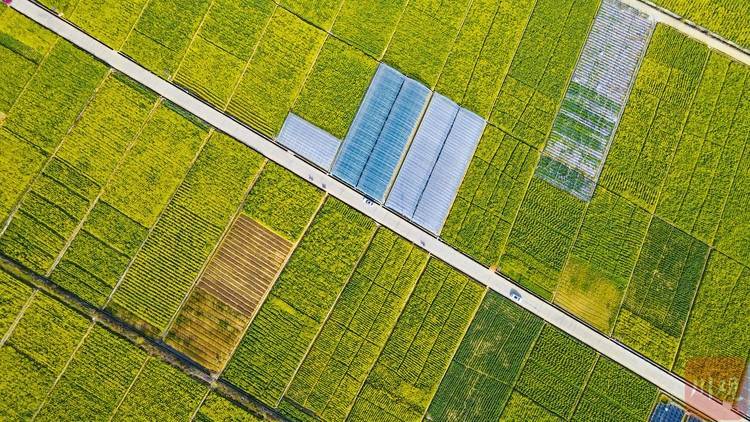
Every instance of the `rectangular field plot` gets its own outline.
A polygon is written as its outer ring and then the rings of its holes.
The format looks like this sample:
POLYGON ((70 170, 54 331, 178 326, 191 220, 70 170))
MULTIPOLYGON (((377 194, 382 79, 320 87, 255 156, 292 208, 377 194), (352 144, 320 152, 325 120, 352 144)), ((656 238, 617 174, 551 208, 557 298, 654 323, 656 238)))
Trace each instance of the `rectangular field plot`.
POLYGON ((23 198, 18 209, 0 240, 0 251, 27 267, 39 273, 45 274, 52 266, 56 257, 64 248, 67 240, 73 233, 78 224, 85 216, 93 201, 99 192, 100 187, 80 172, 58 159, 52 159, 35 180, 27 194, 23 198))
POLYGON ((161 105, 155 110, 97 202, 87 217, 82 227, 52 273, 51 278, 58 284, 91 303, 102 306, 135 255, 152 227, 184 177, 207 135, 207 131, 201 122, 188 120, 174 107, 161 105))
POLYGON ((325 30, 329 30, 334 20, 341 5, 344 0, 280 0, 279 4, 287 9, 300 16, 314 25, 320 27, 325 30))
POLYGON ((236 0, 215 0, 204 20, 176 74, 174 81, 186 87, 219 108, 223 108, 229 99, 274 9, 274 4, 269 0, 240 1, 236 0))
POLYGON ((387 206, 402 215, 435 234, 440 232, 485 125, 485 121, 475 114, 462 108, 442 95, 436 94, 432 98, 388 197, 387 206))
POLYGON ((89 100, 107 71, 105 65, 96 60, 91 56, 66 42, 60 41, 54 47, 29 83, 27 88, 19 98, 4 120, 3 127, 49 154, 56 148, 89 100))
POLYGON ((514 421, 528 421, 551 422, 561 422, 566 419, 560 418, 535 402, 517 391, 514 391, 510 396, 503 411, 501 420, 514 421))
POLYGON ((0 174, 0 184, 3 188, 0 192, 0 221, 5 222, 30 184, 46 162, 47 156, 36 147, 3 128, 0 128, 0 166, 3 170, 0 174))
POLYGON ((415 421, 421 420, 447 369, 484 294, 484 287, 439 261, 432 259, 428 263, 374 367, 367 378, 347 420, 354 421, 369 421, 374 419, 415 421))
POLYGON ((23 199, 7 230, 0 241, 0 248, 7 255, 34 270, 43 274, 49 270, 80 222, 82 221, 127 148, 133 140, 156 98, 143 92, 129 81, 116 76, 107 78, 77 121, 64 138, 55 158, 50 162, 36 179, 23 199))
POLYGON ((329 198, 318 213, 255 317, 223 375, 229 381, 268 404, 276 406, 342 290, 375 231, 374 222, 338 200, 329 198))
POLYGON ((328 171, 332 164, 341 143, 341 141, 329 133, 294 114, 290 113, 286 119, 277 140, 281 144, 315 164, 328 171))
POLYGON ((584 200, 590 200, 593 193, 611 141, 627 99, 637 68, 646 48, 654 24, 648 16, 618 0, 603 0, 600 7, 554 123, 551 135, 544 149, 541 162, 537 172, 540 177, 584 200))
POLYGON ((542 329, 542 320, 512 303, 497 293, 488 291, 457 352, 428 410, 426 418, 437 421, 458 421, 499 420, 527 354, 542 329))
POLYGON ((0 333, 5 334, 11 326, 19 313, 32 294, 32 288, 22 282, 4 271, 0 270, 0 333))
POLYGON ((668 9, 674 13, 726 38, 747 50, 750 46, 750 35, 746 23, 748 12, 748 4, 742 1, 734 0, 654 0, 655 4, 668 9))
POLYGON ((177 68, 202 20, 210 4, 210 0, 151 0, 146 6, 130 34, 122 47, 122 51, 144 67, 152 71, 158 76, 169 79, 177 68))
POLYGON ((448 57, 435 89, 465 107, 485 118, 489 116, 494 101, 499 91, 536 1, 530 0, 515 1, 507 0, 477 0, 472 2, 468 14, 448 57))
POLYGON ((336 36, 347 41, 376 59, 380 59, 395 30, 397 24, 407 3, 407 0, 386 0, 375 2, 352 0, 344 0, 337 18, 333 26, 332 31, 336 36))
POLYGON ((551 128, 555 113, 563 98, 564 91, 572 73, 601 0, 539 0, 535 6, 512 61, 508 72, 504 79, 490 118, 491 122, 506 132, 539 149, 544 143, 551 128))
POLYGON ((307 79, 303 88, 293 107, 294 113, 339 139, 344 138, 353 120, 376 70, 378 62, 356 49, 335 38, 329 37, 324 44, 307 79))
POLYGON ((600 356, 583 393, 572 419, 574 421, 605 421, 612 420, 637 422, 647 420, 658 393, 657 388, 648 382, 606 357, 600 356))
POLYGON ((338 300, 290 385, 280 406, 283 413, 293 419, 300 417, 300 413, 311 413, 324 420, 345 420, 368 374, 380 353, 427 261, 427 254, 391 231, 381 228, 376 234, 338 300))
POLYGON ((148 0, 76 0, 76 6, 71 13, 67 13, 65 17, 72 22, 100 41, 116 50, 122 46, 139 17, 148 0))
POLYGON ((666 367, 671 367, 680 338, 689 314, 694 296, 708 257, 708 246, 655 217, 652 221, 632 276, 614 334, 622 342, 666 367))
POLYGON ((181 371, 155 358, 150 358, 133 384, 111 420, 118 421, 147 420, 189 420, 192 415, 206 393, 208 388, 181 371))
POLYGON ((3 120, 51 48, 56 39, 54 35, 10 7, 3 7, 0 11, 0 74, 4 75, 0 83, 0 123, 3 120))
POLYGON ((467 13, 467 8, 471 2, 467 0, 456 0, 448 2, 434 2, 421 0, 408 2, 385 53, 384 61, 401 69, 406 74, 424 83, 429 87, 434 87, 455 39, 467 13))
POLYGON ((381 64, 376 73, 333 166, 333 175, 378 201, 382 201, 389 186, 409 140, 413 134, 426 103, 430 92, 427 88, 415 81, 407 78, 387 65, 381 64))
POLYGON ((544 298, 551 299, 565 264, 568 254, 574 243, 581 222, 584 216, 586 206, 585 202, 555 187, 540 179, 533 177, 509 235, 506 248, 500 259, 499 268, 502 273, 506 274, 544 298))
POLYGON ((146 354, 128 341, 96 325, 87 336, 58 381, 36 418, 45 421, 74 420, 100 420, 113 412, 137 375, 146 358, 146 354))
POLYGON ((325 33, 314 27, 282 8, 276 8, 262 36, 239 84, 236 91, 228 105, 227 111, 262 134, 272 137, 278 133, 295 99, 302 88, 306 76, 312 66, 325 38, 325 33))
POLYGON ((553 301, 582 318, 603 332, 610 334, 632 272, 640 253, 642 258, 641 244, 646 236, 650 217, 648 213, 625 200, 599 187, 587 209, 586 214, 570 255, 562 273, 553 301))
POLYGON ((157 332, 165 330, 213 250, 239 207, 262 163, 261 156, 228 136, 215 132, 202 151, 125 275, 113 298, 111 308, 117 312, 122 310, 127 319, 139 324, 144 322, 149 330, 153 329, 157 332))
POLYGON ((551 414, 561 419, 568 420, 573 412, 579 395, 583 389, 589 373, 594 364, 596 357, 596 353, 577 340, 549 325, 545 325, 528 358, 515 386, 515 390, 551 414))
POLYGON ((441 234, 443 240, 487 266, 496 266, 503 250, 513 221, 520 206, 538 160, 539 154, 537 150, 488 124, 485 129, 456 197, 441 234))
POLYGON ((292 247, 290 242, 271 232, 253 220, 241 215, 234 223, 210 261, 177 317, 165 341, 210 370, 217 372, 221 370, 238 342, 260 302, 270 288, 292 247))
POLYGON ((659 192, 667 174, 670 163, 684 128, 689 109, 697 89, 708 53, 706 46, 664 25, 658 25, 654 32, 631 93, 601 175, 600 184, 611 191, 650 211, 654 209, 659 192))
POLYGON ((202 403, 193 420, 200 422, 223 421, 250 422, 261 422, 265 419, 258 418, 229 400, 213 392, 211 392, 202 403))
MULTIPOLYGON (((750 269, 715 250, 710 255, 693 304, 673 370, 695 384, 707 379, 740 380, 747 365, 747 352, 750 348, 750 332, 746 329, 750 324, 750 317, 746 311, 750 290, 750 269)), ((736 383, 727 383, 722 386, 705 386, 716 398, 726 401, 734 401, 739 387, 736 383)))
POLYGON ((750 266, 750 208, 747 204, 748 195, 750 195, 750 149, 746 146, 737 170, 731 192, 721 215, 721 223, 715 239, 715 247, 723 253, 737 260, 746 266, 750 266))
MULTIPOLYGON (((740 64, 717 52, 711 52, 690 110, 680 143, 677 147, 656 208, 656 214, 708 244, 713 244, 722 216, 721 212, 731 195, 732 185, 735 180, 740 184, 743 179, 737 173, 741 160, 742 152, 750 135, 750 86, 747 66, 740 64)), ((730 225, 742 224, 737 221, 731 221, 730 225)))
POLYGON ((3 381, 0 385, 0 393, 4 399, 0 401, 0 414, 7 418, 15 420, 29 420, 44 400, 48 391, 83 337, 90 323, 79 314, 44 294, 38 292, 28 307, 6 343, 0 350, 0 368, 3 372, 3 381))

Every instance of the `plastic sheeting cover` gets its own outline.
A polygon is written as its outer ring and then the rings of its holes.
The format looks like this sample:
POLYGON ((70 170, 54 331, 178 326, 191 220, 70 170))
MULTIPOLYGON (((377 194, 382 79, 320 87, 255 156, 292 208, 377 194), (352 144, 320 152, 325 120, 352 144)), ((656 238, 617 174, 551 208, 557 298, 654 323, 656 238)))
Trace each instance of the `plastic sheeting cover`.
POLYGON ((289 113, 283 125, 277 140, 281 144, 289 148, 298 154, 324 169, 329 170, 342 141, 327 132, 293 113, 289 113))
POLYGON ((426 87, 413 80, 407 78, 387 65, 381 64, 376 73, 333 167, 333 175, 354 187, 368 196, 381 202, 384 196, 424 107, 430 92, 426 87))

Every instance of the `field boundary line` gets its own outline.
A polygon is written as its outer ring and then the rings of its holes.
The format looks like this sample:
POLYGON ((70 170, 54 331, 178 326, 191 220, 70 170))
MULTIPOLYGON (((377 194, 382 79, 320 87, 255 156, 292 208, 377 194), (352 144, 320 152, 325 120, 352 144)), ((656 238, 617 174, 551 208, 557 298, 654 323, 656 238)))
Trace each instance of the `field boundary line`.
POLYGON ((189 419, 190 422, 194 421, 198 413, 202 407, 212 390, 211 388, 207 388, 207 390, 205 394, 200 402, 196 408, 192 413, 189 419))
POLYGON ((130 383, 125 391, 120 398, 117 404, 111 412, 108 421, 112 421, 114 417, 130 392, 132 388, 140 376, 145 367, 152 357, 150 355, 146 355, 141 366, 136 374, 130 383))
MULTIPOLYGON (((422 245, 428 252, 506 297, 510 297, 510 290, 515 289, 524 293, 524 298, 516 304, 541 317, 548 322, 624 366, 666 392, 678 398, 685 397, 687 381, 659 366, 644 357, 600 333, 579 319, 545 301, 503 276, 492 271, 417 227, 380 206, 365 203, 365 198, 347 186, 306 162, 292 155, 275 143, 218 110, 141 67, 131 60, 107 47, 66 22, 27 0, 14 0, 11 6, 61 36, 69 40, 105 63, 117 69, 223 132, 237 139, 273 161, 301 176, 377 222, 396 231, 409 241, 422 245)), ((727 411, 718 400, 711 398, 699 410, 711 417, 715 415, 726 415, 727 411)), ((734 410, 732 416, 742 417, 734 410)))

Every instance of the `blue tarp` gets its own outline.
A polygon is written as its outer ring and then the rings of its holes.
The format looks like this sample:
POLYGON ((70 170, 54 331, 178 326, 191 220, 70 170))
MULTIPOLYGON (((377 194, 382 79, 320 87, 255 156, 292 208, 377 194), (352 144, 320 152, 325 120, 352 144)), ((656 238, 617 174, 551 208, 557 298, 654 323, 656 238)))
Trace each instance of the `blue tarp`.
POLYGON ((277 140, 281 144, 289 148, 293 151, 324 169, 329 170, 339 147, 341 143, 339 139, 295 114, 289 113, 285 121, 277 140))
POLYGON ((658 403, 655 407, 650 417, 649 422, 681 422, 684 414, 684 410, 673 403, 658 403))
POLYGON ((440 231, 454 199, 485 125, 485 121, 474 113, 462 108, 442 95, 435 94, 432 99, 397 177, 386 204, 391 209, 436 234, 440 231))
POLYGON ((354 187, 368 196, 380 202, 383 198, 424 107, 430 92, 426 87, 413 80, 407 78, 387 65, 381 64, 378 69, 333 166, 333 175, 354 187))

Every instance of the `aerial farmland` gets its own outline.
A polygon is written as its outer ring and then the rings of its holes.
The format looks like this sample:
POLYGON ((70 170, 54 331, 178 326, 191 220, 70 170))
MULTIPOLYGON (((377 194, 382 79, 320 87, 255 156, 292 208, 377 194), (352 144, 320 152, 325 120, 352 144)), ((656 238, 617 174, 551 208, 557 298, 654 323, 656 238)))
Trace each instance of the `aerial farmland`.
POLYGON ((0 6, 0 369, 0 421, 494 421, 649 421, 657 422, 750 421, 750 2, 737 0, 6 0, 0 6))

